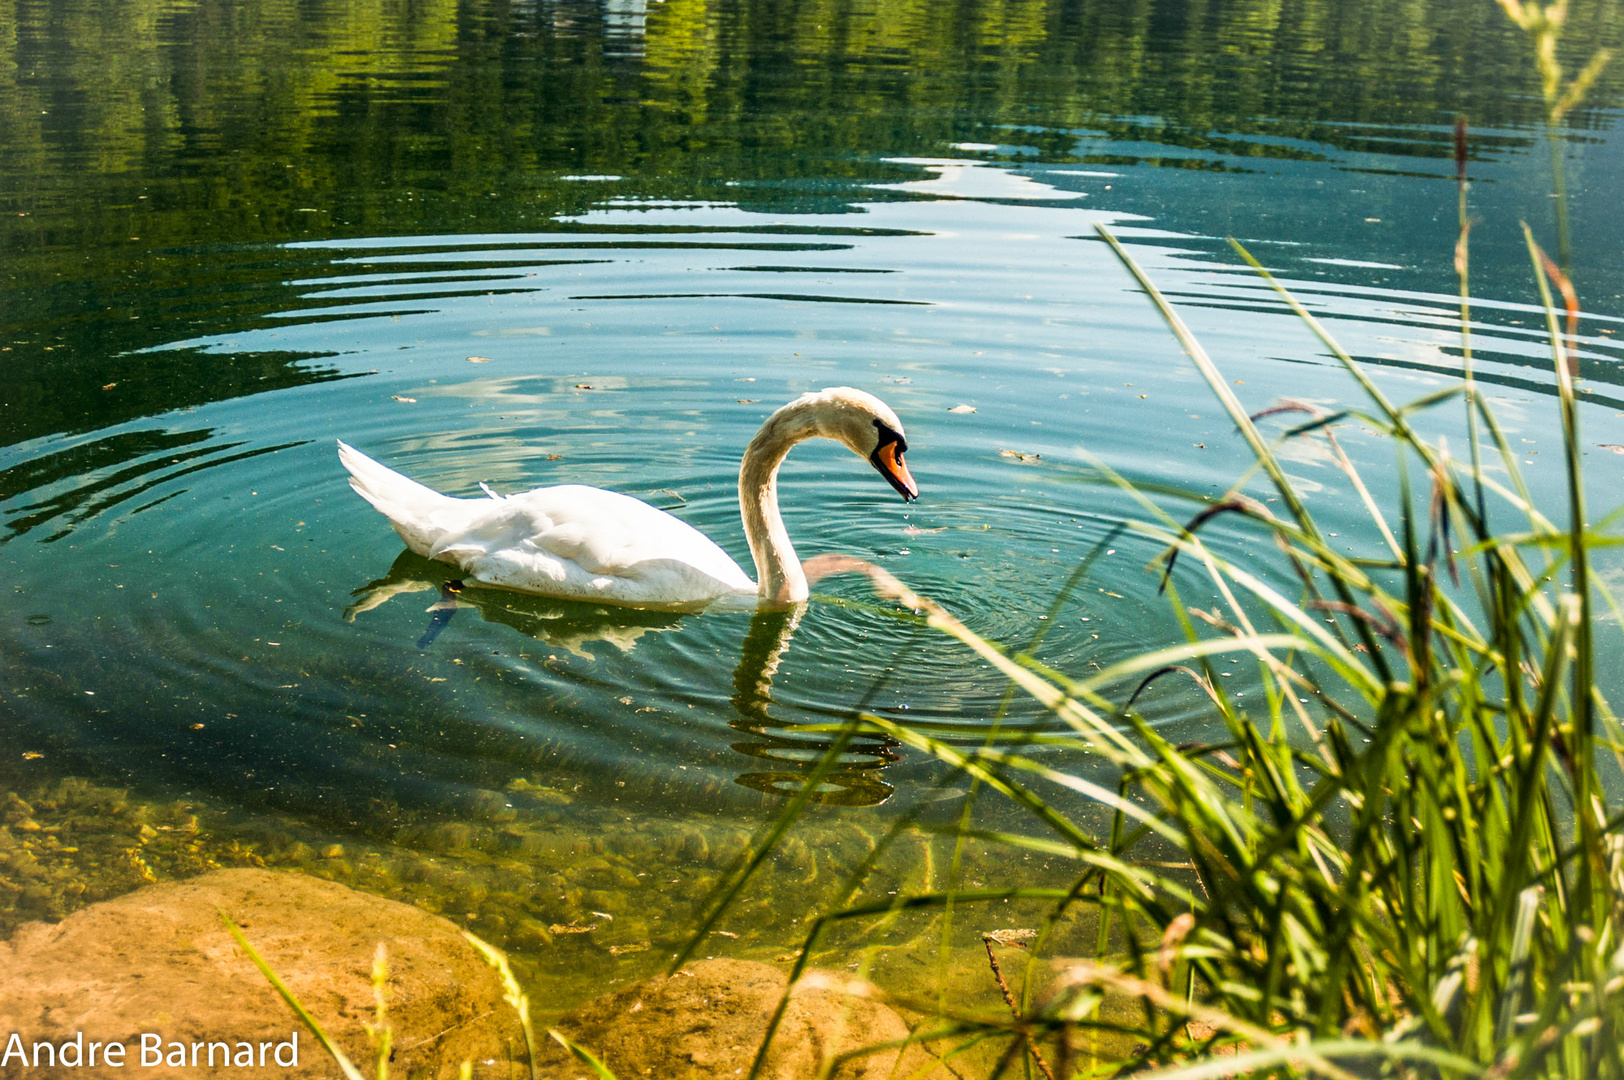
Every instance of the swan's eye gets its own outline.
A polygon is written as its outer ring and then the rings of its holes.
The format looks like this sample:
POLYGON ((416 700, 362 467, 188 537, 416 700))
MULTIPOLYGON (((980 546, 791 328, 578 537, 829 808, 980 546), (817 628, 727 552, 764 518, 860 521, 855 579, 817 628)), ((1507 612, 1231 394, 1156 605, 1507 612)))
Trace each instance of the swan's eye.
POLYGON ((894 443, 896 447, 895 453, 899 459, 907 449, 907 441, 901 434, 881 420, 876 418, 872 421, 878 433, 878 449, 894 443))

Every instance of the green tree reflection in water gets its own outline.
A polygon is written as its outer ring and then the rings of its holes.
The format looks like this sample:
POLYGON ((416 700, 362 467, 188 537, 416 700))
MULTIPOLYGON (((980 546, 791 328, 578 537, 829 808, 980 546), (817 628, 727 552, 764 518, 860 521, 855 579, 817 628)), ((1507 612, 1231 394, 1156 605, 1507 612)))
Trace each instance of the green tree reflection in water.
MULTIPOLYGON (((273 240, 339 233, 521 228, 585 205, 592 193, 560 176, 586 173, 634 177, 652 194, 663 178, 691 198, 697 183, 883 174, 876 158, 939 151, 946 141, 989 137, 1064 161, 1076 130, 1245 155, 1293 155, 1282 139, 1445 158, 1446 132, 1395 140, 1391 129, 1466 111, 1478 128, 1530 128, 1542 118, 1522 39, 1491 2, 1164 2, 829 0, 782 3, 675 0, 650 8, 640 51, 618 47, 597 4, 451 3, 142 2, 108 7, 82 0, 44 4, 10 0, 0 6, 0 205, 6 214, 0 240, 8 257, 69 247, 117 251, 196 242, 273 240)), ((1617 3, 1575 3, 1568 41, 1581 61, 1596 43, 1620 41, 1624 12, 1617 3)), ((1622 74, 1608 71, 1595 101, 1617 102, 1622 74)))
MULTIPOLYGON (((137 350, 253 325, 266 314, 300 308, 298 281, 333 274, 329 259, 263 244, 335 236, 536 231, 614 195, 736 202, 774 212, 843 210, 854 183, 913 175, 890 158, 938 155, 958 143, 994 144, 1025 160, 1233 169, 1248 159, 1315 159, 1330 149, 1447 160, 1453 114, 1471 115, 1480 152, 1528 144, 1543 114, 1523 38, 1490 0, 1250 0, 1241 3, 1194 0, 676 0, 648 6, 584 2, 139 0, 111 7, 88 0, 0 0, 0 308, 8 393, 0 396, 0 445, 335 374, 306 357, 143 356, 137 350), (152 381, 122 377, 136 363, 170 374, 152 381)), ((1624 42, 1624 5, 1576 1, 1565 40, 1579 64, 1596 45, 1624 42)), ((1591 98, 1599 109, 1620 100, 1624 65, 1613 65, 1591 98)), ((1568 119, 1579 130, 1605 122, 1594 110, 1568 119)))

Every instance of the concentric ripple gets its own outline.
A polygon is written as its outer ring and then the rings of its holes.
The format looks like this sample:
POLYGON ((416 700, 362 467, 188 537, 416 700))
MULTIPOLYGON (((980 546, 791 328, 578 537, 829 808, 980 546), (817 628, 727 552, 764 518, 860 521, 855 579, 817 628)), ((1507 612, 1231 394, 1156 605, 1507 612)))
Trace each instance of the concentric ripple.
MULTIPOLYGON (((454 586, 451 569, 404 553, 388 524, 350 491, 332 449, 338 437, 420 481, 456 496, 582 482, 632 493, 697 525, 748 568, 735 491, 738 454, 770 411, 808 389, 850 383, 881 395, 904 420, 921 501, 905 506, 862 460, 827 442, 797 448, 780 478, 786 522, 802 556, 846 554, 880 565, 994 643, 1079 679, 1179 636, 1161 587, 1158 543, 1121 525, 1150 511, 1102 480, 1107 466, 1153 490, 1173 522, 1246 472, 1245 447, 1090 228, 1106 219, 1064 190, 1097 178, 930 159, 916 181, 853 193, 865 213, 774 219, 725 205, 615 204, 534 234, 354 239, 265 250, 285 266, 270 309, 146 354, 158 365, 194 365, 199 378, 164 391, 175 405, 98 429, 41 436, 0 450, 0 549, 16 598, 0 631, 19 740, 106 771, 229 790, 241 802, 320 808, 363 826, 398 805, 456 813, 470 793, 537 776, 597 798, 713 804, 776 799, 795 789, 831 746, 830 724, 867 711, 963 745, 1020 741, 1060 726, 984 662, 849 574, 824 578, 801 616, 641 613, 454 586), (242 379, 241 357, 272 357, 266 393, 242 379)), ((1248 406, 1336 409, 1357 401, 1346 377, 1264 284, 1239 274, 1216 240, 1140 231, 1135 250, 1206 342, 1248 406)), ((1399 400, 1445 387, 1461 369, 1454 298, 1318 278, 1324 258, 1272 251, 1311 307, 1399 400)), ((1472 330, 1479 378, 1493 386, 1535 489, 1555 461, 1540 329, 1526 305, 1476 302, 1472 330)), ((882 738, 848 744, 822 792, 828 802, 873 803, 936 775, 930 762, 882 738)), ((1379 554, 1379 539, 1319 442, 1293 439, 1282 453, 1326 529, 1357 554, 1379 554)), ((1624 447, 1614 323, 1589 318, 1575 340, 1587 389, 1587 440, 1602 455, 1624 447)), ((1184 739, 1207 735, 1199 695, 1166 679, 1137 703, 1184 739)), ((1227 520, 1203 535, 1268 581, 1293 581, 1271 546, 1227 520)), ((1395 490, 1381 442, 1347 422, 1338 436, 1380 498, 1395 490)), ((1186 561, 1174 577, 1184 604, 1217 604, 1211 585, 1186 561)), ((1460 418, 1433 412, 1423 422, 1456 439, 1460 418)), ((1277 436, 1296 420, 1287 412, 1262 421, 1277 436)))

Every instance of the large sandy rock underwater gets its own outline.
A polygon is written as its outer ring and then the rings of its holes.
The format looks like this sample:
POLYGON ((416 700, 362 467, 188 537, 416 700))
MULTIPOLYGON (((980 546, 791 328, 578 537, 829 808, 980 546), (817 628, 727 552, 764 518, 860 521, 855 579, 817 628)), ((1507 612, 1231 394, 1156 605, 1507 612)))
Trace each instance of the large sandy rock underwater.
POLYGON ((506 1077, 524 1058, 523 1038, 496 975, 451 922, 416 908, 302 874, 228 868, 182 882, 156 885, 78 911, 57 924, 25 923, 0 952, 0 1076, 122 1079, 131 1075, 262 1077, 333 1077, 337 1068, 223 926, 218 912, 227 912, 272 968, 365 1073, 371 1073, 372 1046, 363 1025, 374 1019, 372 964, 378 942, 386 947, 389 970, 387 1023, 394 1029, 391 1077, 455 1078, 464 1059, 474 1063, 476 1077, 506 1077), (158 1054, 165 1067, 144 1071, 158 1054))
MULTIPOLYGON (((563 1018, 557 1026, 577 1044, 593 1053, 622 1080, 656 1077, 660 1080, 715 1080, 747 1076, 787 984, 786 974, 766 964, 738 959, 711 959, 691 964, 673 975, 653 978, 592 999, 563 1018)), ((859 1048, 907 1039, 910 1030, 900 1015, 887 1005, 827 988, 844 980, 823 980, 815 976, 798 984, 772 1041, 761 1076, 766 1080, 815 1080, 827 1061, 859 1048)), ((912 1075, 935 1060, 918 1044, 845 1060, 832 1074, 833 1080, 867 1080, 912 1075)), ((588 1065, 576 1064, 554 1044, 542 1054, 543 1075, 561 1080, 596 1080, 588 1065)), ((929 1075, 946 1078, 958 1074, 942 1067, 929 1075)))

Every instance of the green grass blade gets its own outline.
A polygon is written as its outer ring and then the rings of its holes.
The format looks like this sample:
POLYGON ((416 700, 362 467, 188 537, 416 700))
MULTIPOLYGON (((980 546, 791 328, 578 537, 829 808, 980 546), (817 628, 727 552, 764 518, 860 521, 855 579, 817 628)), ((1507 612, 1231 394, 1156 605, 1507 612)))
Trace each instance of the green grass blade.
POLYGON ((294 995, 247 939, 241 930, 222 909, 218 914, 228 931, 273 987, 310 1031, 334 1061, 347 1080, 364 1080, 363 1075, 314 1017, 294 995))
POLYGON ((608 1069, 597 1057, 571 1040, 557 1029, 548 1029, 547 1035, 569 1052, 577 1060, 587 1065, 600 1080, 616 1080, 615 1074, 608 1069))
POLYGON ((504 989, 504 999, 514 1010, 520 1022, 526 1045, 527 1058, 531 1080, 537 1080, 536 1042, 530 1013, 528 996, 524 993, 504 954, 472 933, 463 930, 463 936, 497 972, 504 989))

